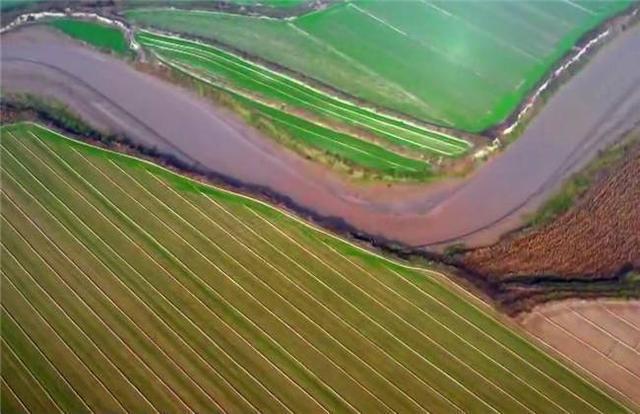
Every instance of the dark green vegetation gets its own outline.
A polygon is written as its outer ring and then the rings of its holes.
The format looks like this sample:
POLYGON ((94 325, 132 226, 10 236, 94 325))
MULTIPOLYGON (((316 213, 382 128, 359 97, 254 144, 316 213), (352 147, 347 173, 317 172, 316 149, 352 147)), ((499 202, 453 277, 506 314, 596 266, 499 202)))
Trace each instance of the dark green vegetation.
POLYGON ((456 288, 435 272, 412 270, 373 255, 316 230, 265 204, 194 182, 153 165, 73 141, 34 125, 19 124, 2 128, 2 404, 2 411, 69 412, 185 412, 189 411, 278 412, 406 412, 424 410, 435 412, 621 412, 623 407, 499 322, 488 307, 456 288))
POLYGON ((51 21, 50 24, 61 31, 70 36, 85 42, 103 51, 110 52, 123 56, 129 54, 130 50, 124 35, 119 29, 99 23, 74 19, 61 18, 51 21))
POLYGON ((316 116, 332 125, 347 124, 367 132, 384 140, 386 144, 406 148, 415 152, 430 155, 455 156, 465 153, 470 146, 466 141, 432 131, 394 119, 332 97, 289 78, 213 47, 202 44, 142 31, 136 38, 140 43, 166 59, 200 70, 210 79, 226 84, 280 105, 286 111, 301 110, 316 116))
POLYGON ((356 1, 342 2, 323 10, 306 14, 293 19, 281 20, 207 12, 161 9, 128 11, 126 15, 132 22, 215 40, 300 73, 370 102, 424 120, 469 131, 481 131, 504 120, 559 59, 570 50, 581 36, 607 18, 628 6, 631 1, 544 1, 493 2, 415 1, 356 1))

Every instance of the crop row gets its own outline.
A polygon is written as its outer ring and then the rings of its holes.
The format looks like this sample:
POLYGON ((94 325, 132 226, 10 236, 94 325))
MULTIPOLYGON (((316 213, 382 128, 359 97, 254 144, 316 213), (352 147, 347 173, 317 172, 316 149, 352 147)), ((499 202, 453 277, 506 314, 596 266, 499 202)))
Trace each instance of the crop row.
POLYGON ((407 269, 324 234, 264 204, 191 181, 147 163, 78 143, 36 126, 21 124, 2 129, 2 237, 3 410, 23 407, 35 412, 73 411, 198 412, 204 411, 277 412, 537 411, 612 412, 622 409, 617 403, 499 322, 488 308, 443 281, 438 274, 407 269))
POLYGON ((397 120, 332 97, 275 72, 254 64, 211 46, 143 31, 137 37, 138 41, 151 49, 171 58, 206 71, 214 79, 221 78, 252 92, 285 105, 307 110, 337 121, 354 125, 386 139, 393 144, 410 148, 417 151, 447 156, 459 155, 469 149, 469 143, 463 140, 397 120))

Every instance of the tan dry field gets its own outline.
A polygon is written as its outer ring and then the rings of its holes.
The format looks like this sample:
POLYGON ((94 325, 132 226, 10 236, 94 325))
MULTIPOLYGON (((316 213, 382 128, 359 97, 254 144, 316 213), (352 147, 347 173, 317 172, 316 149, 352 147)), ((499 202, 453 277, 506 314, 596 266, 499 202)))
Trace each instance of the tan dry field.
POLYGON ((521 320, 521 325, 541 342, 606 384, 615 391, 635 403, 637 409, 640 410, 640 300, 626 301, 602 300, 598 301, 570 300, 540 306, 521 320))

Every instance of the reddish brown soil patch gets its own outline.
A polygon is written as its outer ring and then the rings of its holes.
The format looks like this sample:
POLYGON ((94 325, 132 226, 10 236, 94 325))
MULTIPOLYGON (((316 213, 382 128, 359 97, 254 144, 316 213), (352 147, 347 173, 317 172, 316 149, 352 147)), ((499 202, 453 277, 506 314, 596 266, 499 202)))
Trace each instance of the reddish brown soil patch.
POLYGON ((551 348, 555 353, 576 365, 594 381, 602 382, 610 389, 612 394, 636 408, 640 408, 640 367, 640 301, 581 301, 571 300, 536 307, 534 311, 521 318, 520 323, 526 330, 539 339, 543 346, 551 348))
POLYGON ((525 233, 508 238, 493 246, 472 251, 465 256, 463 260, 466 266, 480 273, 501 279, 510 276, 550 276, 592 278, 614 275, 631 267, 640 268, 640 146, 636 146, 621 164, 591 188, 571 210, 540 230, 525 233))

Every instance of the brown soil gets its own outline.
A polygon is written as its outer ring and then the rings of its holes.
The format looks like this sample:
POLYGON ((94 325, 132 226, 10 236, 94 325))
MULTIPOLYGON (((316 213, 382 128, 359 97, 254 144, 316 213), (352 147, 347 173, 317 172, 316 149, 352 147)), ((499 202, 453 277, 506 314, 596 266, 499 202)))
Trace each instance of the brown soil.
POLYGON ((604 383, 613 395, 617 397, 631 408, 640 409, 640 389, 637 385, 640 380, 640 301, 582 301, 570 300, 536 307, 534 311, 520 318, 519 322, 525 329, 539 340, 542 345, 574 365, 594 382, 604 383))
POLYGON ((499 279, 515 276, 553 276, 567 278, 586 278, 609 277, 631 268, 640 268, 640 145, 636 145, 612 171, 595 184, 571 210, 540 230, 524 233, 506 239, 493 246, 472 251, 463 258, 464 265, 478 272, 499 279))

